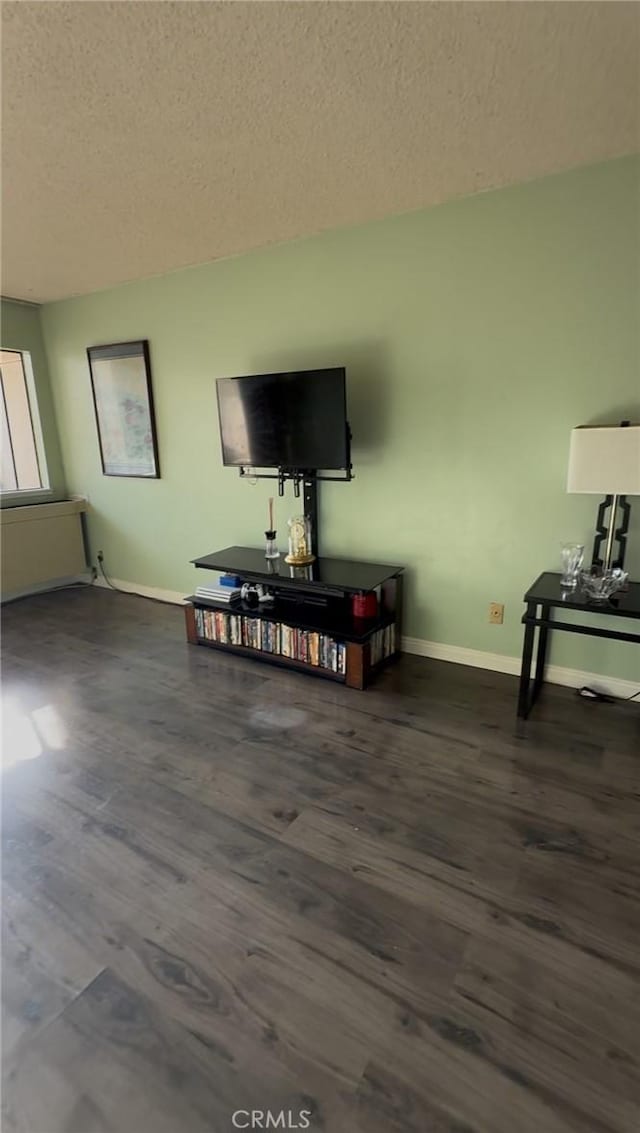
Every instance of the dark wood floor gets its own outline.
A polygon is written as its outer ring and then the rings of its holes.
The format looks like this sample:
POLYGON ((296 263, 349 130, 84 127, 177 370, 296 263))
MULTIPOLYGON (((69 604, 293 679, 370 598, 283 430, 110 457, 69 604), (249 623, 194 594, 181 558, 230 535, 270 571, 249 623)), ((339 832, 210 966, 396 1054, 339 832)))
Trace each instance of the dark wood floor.
POLYGON ((313 1133, 637 1133, 640 1126, 640 709, 633 704, 587 704, 565 689, 547 688, 530 722, 515 724, 516 679, 408 656, 365 693, 185 645, 180 610, 129 596, 76 590, 16 603, 4 611, 5 714, 3 963, 4 1133, 228 1133, 235 1111, 285 1112, 291 1128, 305 1110, 313 1133))

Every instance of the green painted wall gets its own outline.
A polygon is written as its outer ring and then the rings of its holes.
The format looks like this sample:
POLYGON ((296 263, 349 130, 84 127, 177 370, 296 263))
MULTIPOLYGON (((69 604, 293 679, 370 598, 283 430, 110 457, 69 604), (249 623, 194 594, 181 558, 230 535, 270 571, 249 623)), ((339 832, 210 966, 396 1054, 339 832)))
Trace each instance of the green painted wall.
MULTIPOLYGON (((560 541, 579 540, 591 545, 596 498, 566 495, 565 482, 570 428, 581 423, 640 418, 638 263, 640 160, 622 160, 187 270, 43 308, 43 319, 69 487, 90 496, 92 549, 101 548, 114 578, 189 593, 196 579, 189 558, 232 543, 259 544, 265 525, 268 484, 249 485, 221 465, 213 378, 276 369, 347 364, 356 479, 352 484, 321 486, 322 546, 326 553, 408 564, 407 635, 515 656, 520 651, 522 592, 540 570, 557 567, 560 541), (101 475, 85 350, 88 345, 143 337, 150 339, 162 479, 156 482, 109 479, 101 475), (487 605, 492 600, 506 603, 504 626, 487 625, 487 605)), ((555 644, 553 662, 634 679, 640 671, 632 645, 573 638, 555 644)), ((632 566, 640 576, 640 501, 634 518, 632 566)), ((296 507, 291 494, 278 508, 278 529, 296 507)))
MULTIPOLYGON (((46 500, 50 501, 65 498, 66 490, 60 446, 51 390, 48 365, 43 342, 39 307, 3 299, 1 307, 0 345, 6 349, 26 351, 30 352, 47 463, 51 492, 46 500)), ((1 506, 14 506, 31 502, 42 501, 43 496, 24 492, 19 499, 3 500, 1 506)))

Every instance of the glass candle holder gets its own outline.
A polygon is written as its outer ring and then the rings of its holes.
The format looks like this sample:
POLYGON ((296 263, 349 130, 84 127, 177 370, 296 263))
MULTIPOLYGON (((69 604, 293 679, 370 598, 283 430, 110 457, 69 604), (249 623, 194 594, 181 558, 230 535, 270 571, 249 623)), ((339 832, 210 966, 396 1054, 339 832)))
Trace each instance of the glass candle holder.
POLYGON ((584 558, 584 545, 572 543, 562 544, 561 553, 562 572, 560 584, 563 589, 572 590, 577 587, 579 580, 584 558))
POLYGON ((276 530, 269 530, 265 532, 265 557, 270 560, 278 558, 280 554, 276 544, 276 530))

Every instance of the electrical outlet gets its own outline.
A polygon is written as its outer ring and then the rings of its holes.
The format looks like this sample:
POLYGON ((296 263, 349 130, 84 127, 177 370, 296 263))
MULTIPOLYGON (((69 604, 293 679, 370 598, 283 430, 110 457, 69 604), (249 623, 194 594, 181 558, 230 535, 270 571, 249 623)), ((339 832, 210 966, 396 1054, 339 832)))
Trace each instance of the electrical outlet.
POLYGON ((102 564, 104 557, 102 550, 97 551, 97 561, 102 564))
POLYGON ((489 606, 489 615, 488 620, 490 624, 503 624, 504 616, 504 604, 492 602, 489 606))
POLYGON ((96 567, 92 565, 90 569, 91 577, 92 581, 96 581, 98 576, 97 568, 96 567))

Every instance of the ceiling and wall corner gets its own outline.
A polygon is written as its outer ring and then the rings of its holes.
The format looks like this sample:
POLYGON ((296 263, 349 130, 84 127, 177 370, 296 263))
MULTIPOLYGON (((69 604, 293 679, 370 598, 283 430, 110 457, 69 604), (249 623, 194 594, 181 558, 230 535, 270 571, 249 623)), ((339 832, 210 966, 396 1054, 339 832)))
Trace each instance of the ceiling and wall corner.
POLYGON ((398 213, 629 153, 640 148, 640 6, 632 3, 297 3, 35 3, 26 0, 3 4, 3 292, 39 303, 85 293, 334 228, 398 213))

